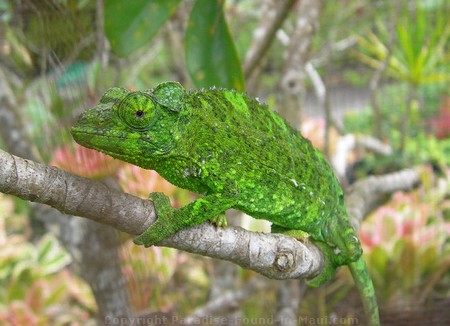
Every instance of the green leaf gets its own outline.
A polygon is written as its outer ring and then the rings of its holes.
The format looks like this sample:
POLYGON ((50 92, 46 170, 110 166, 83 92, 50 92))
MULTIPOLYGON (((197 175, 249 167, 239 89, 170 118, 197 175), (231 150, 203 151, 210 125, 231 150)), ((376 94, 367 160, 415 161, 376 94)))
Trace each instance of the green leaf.
POLYGON ((125 57, 141 47, 151 39, 158 31, 163 24, 169 19, 176 9, 181 0, 135 0, 131 1, 115 0, 106 0, 104 9, 105 23, 105 33, 111 45, 112 52, 119 56, 125 57))
POLYGON ((224 16, 223 8, 224 0, 197 0, 191 12, 185 38, 185 47, 187 68, 195 86, 199 88, 215 86, 235 89, 239 91, 245 91, 245 84, 241 64, 234 43, 224 16))
POLYGON ((40 272, 44 275, 49 275, 56 272, 60 270, 70 263, 71 259, 68 253, 63 250, 60 246, 57 240, 51 235, 47 234, 40 241, 38 245, 38 252, 37 261, 40 267, 40 272))
POLYGON ((370 253, 366 259, 368 259, 370 272, 375 281, 379 284, 383 284, 386 280, 387 276, 388 276, 387 269, 389 262, 389 253, 383 248, 378 246, 374 248, 370 253))

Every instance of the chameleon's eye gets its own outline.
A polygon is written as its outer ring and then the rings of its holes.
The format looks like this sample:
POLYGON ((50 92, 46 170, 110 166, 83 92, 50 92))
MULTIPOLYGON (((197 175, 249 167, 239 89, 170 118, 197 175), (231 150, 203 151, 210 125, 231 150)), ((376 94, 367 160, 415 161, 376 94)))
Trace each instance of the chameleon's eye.
POLYGON ((155 121, 157 113, 156 106, 152 98, 146 94, 139 92, 133 92, 126 96, 119 104, 118 109, 118 113, 120 117, 126 124, 135 129, 140 130, 145 130, 151 127, 155 121))

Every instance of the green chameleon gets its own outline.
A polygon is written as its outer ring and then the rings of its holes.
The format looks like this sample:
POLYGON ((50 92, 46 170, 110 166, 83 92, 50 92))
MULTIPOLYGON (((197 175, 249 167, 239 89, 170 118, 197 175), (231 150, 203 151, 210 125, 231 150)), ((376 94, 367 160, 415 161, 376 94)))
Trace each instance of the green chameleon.
POLYGON ((272 222, 272 232, 280 232, 302 239, 309 237, 323 250, 326 262, 322 272, 309 283, 314 286, 322 284, 333 276, 338 266, 349 265, 372 325, 378 325, 378 310, 372 283, 361 255, 362 250, 356 234, 349 222, 343 198, 343 192, 331 168, 320 152, 279 116, 258 100, 232 90, 213 88, 187 92, 178 82, 166 82, 148 90, 133 92, 117 87, 108 89, 96 107, 83 113, 71 131, 75 140, 80 144, 147 169, 153 169, 174 185, 199 193, 202 197, 179 209, 172 208, 167 197, 161 193, 152 193, 151 197, 159 219, 134 241, 145 246, 154 246, 181 229, 210 220, 224 226, 223 213, 230 208, 235 208, 254 217, 272 222))

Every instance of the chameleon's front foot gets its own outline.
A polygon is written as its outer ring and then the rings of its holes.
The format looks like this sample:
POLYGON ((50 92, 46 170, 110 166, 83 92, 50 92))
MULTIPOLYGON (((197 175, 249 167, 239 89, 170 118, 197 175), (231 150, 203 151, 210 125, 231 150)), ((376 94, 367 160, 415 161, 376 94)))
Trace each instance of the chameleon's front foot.
POLYGON ((236 197, 225 196, 222 194, 213 194, 200 198, 185 206, 177 209, 171 207, 168 197, 161 193, 152 193, 149 198, 153 201, 157 217, 156 222, 149 227, 144 233, 137 237, 134 241, 137 244, 143 245, 147 247, 158 244, 163 240, 181 230, 204 222, 210 220, 218 226, 226 226, 226 218, 222 213, 231 207, 236 201, 236 197))
POLYGON ((145 247, 149 247, 157 244, 177 231, 174 227, 173 222, 175 221, 174 216, 175 209, 171 206, 170 201, 168 197, 162 193, 151 193, 149 198, 153 201, 157 217, 158 217, 155 223, 154 223, 143 233, 134 239, 134 243, 138 245, 144 245, 145 247))

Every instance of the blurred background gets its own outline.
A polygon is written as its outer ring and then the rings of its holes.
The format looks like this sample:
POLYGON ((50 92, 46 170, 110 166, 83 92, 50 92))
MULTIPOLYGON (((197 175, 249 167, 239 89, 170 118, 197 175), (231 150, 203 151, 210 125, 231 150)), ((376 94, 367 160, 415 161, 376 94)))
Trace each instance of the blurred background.
MULTIPOLYGON (((134 90, 151 88, 164 80, 180 81, 186 88, 218 87, 233 88, 263 100, 303 133, 329 158, 345 190, 371 176, 386 176, 413 168, 419 182, 402 190, 401 179, 395 192, 386 190, 367 211, 359 233, 376 290, 384 325, 449 325, 450 317, 450 155, 450 1, 446 0, 261 0, 133 0, 0 0, 0 148, 13 154, 102 181, 115 188, 146 198, 150 192, 161 191, 171 196, 174 205, 181 206, 194 199, 192 194, 174 187, 152 171, 146 171, 75 145, 68 131, 80 112, 95 105, 107 87, 120 86, 134 90)), ((232 264, 161 247, 145 249, 133 245, 130 236, 87 220, 66 216, 53 209, 0 193, 0 325, 87 325, 120 323, 119 317, 141 318, 141 324, 242 324, 271 325, 279 318, 279 325, 364 324, 361 305, 347 269, 341 268, 331 283, 316 289, 306 288, 301 281, 273 281, 232 264)), ((231 224, 258 231, 269 230, 267 223, 244 217, 238 212, 229 212, 231 224)))

